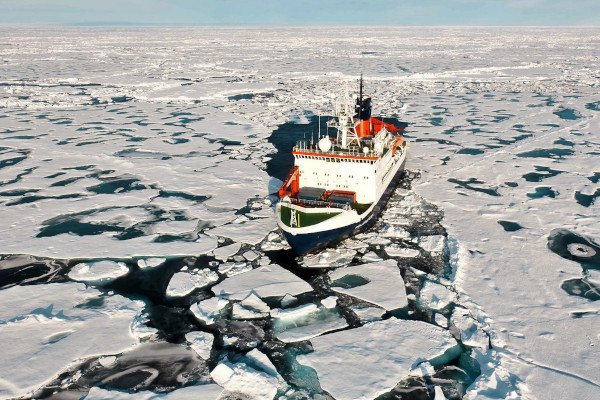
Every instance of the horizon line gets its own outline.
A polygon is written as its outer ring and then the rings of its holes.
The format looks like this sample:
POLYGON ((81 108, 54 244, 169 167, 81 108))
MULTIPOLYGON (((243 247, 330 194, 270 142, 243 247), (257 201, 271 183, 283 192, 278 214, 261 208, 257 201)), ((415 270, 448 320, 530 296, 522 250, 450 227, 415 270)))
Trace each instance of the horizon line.
POLYGON ((386 25, 342 24, 333 23, 329 24, 291 24, 287 25, 269 24, 210 24, 188 23, 145 23, 121 21, 99 21, 95 22, 87 22, 63 24, 33 23, 0 23, 0 28, 107 28, 112 27, 129 28, 178 27, 200 27, 223 28, 312 28, 355 27, 393 27, 416 28, 454 28, 458 27, 469 28, 600 28, 600 24, 596 25, 512 25, 508 24, 504 25, 488 25, 484 24, 480 25, 449 25, 445 24, 427 25, 412 25, 390 24, 386 25))

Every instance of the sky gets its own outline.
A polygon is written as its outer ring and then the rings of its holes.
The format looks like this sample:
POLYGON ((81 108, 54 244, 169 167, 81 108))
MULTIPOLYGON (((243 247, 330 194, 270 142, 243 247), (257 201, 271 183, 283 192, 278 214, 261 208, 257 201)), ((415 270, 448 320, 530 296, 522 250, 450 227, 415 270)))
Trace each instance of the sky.
POLYGON ((430 26, 434 25, 517 26, 531 25, 542 26, 600 26, 600 0, 360 0, 191 0, 0 0, 0 26, 27 25, 44 26, 129 25, 267 26, 312 25, 371 25, 430 26))

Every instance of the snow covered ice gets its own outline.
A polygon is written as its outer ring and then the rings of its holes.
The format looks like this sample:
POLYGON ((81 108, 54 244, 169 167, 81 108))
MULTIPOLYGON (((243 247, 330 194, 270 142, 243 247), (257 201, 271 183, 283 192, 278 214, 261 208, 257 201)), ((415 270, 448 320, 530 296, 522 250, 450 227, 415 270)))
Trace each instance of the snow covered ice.
POLYGON ((600 249, 599 78, 600 31, 596 28, 346 28, 191 28, 1 28, 0 57, 0 293, 0 338, 6 350, 0 362, 0 397, 55 395, 82 398, 169 398, 246 396, 252 398, 369 398, 419 393, 422 398, 596 398, 600 387, 599 354, 600 249), (361 71, 378 115, 407 122, 406 138, 411 142, 406 174, 373 228, 321 252, 296 259, 275 227, 274 196, 292 161, 288 154, 295 141, 318 129, 318 116, 330 116, 332 94, 338 94, 347 80, 352 88, 361 71), (185 383, 177 380, 176 365, 184 366, 185 383), (367 363, 377 375, 355 370, 367 363), (113 386, 98 383, 110 376, 113 386))
POLYGON ((458 344, 446 330, 420 321, 405 321, 392 318, 384 321, 373 322, 358 328, 322 336, 311 340, 314 352, 299 357, 299 362, 310 366, 316 370, 322 387, 338 399, 373 399, 393 388, 399 380, 406 376, 423 361, 448 356, 458 344), (340 357, 343 357, 343 368, 340 364, 340 357), (362 343, 359 348, 356 343, 362 343))

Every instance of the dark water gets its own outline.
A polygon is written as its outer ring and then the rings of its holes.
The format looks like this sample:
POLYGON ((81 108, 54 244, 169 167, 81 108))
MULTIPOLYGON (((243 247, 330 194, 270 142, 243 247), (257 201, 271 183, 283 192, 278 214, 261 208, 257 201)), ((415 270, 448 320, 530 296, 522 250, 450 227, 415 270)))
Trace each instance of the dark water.
POLYGON ((600 198, 600 189, 596 189, 594 193, 590 195, 584 194, 579 191, 575 191, 575 199, 577 203, 585 207, 589 207, 599 196, 600 198))
POLYGON ((536 164, 535 168, 537 172, 531 172, 523 175, 524 179, 529 182, 539 182, 545 179, 555 176, 564 172, 559 170, 554 170, 548 167, 542 166, 537 166, 536 164))
POLYGON ((555 229, 550 234, 548 238, 548 248, 557 254, 564 258, 575 261, 580 263, 584 275, 580 278, 574 278, 563 281, 561 288, 568 294, 585 298, 591 301, 595 301, 600 300, 600 286, 596 283, 589 281, 585 276, 588 269, 596 270, 600 269, 600 245, 593 239, 565 229, 555 229))
POLYGON ((461 187, 469 190, 483 193, 492 196, 501 196, 497 188, 485 187, 480 187, 486 183, 482 181, 475 178, 471 178, 468 180, 462 180, 454 178, 449 178, 448 180, 449 182, 457 184, 457 188, 461 187))
POLYGON ((535 187, 535 192, 531 193, 526 193, 527 197, 534 198, 534 199, 539 198, 546 197, 555 198, 558 193, 558 192, 549 187, 535 187))
POLYGON ((600 269, 600 247, 594 239, 576 233, 565 229, 555 229, 550 234, 548 238, 548 248, 562 257, 567 259, 579 262, 583 268, 600 269))
POLYGON ((553 113, 559 117, 559 118, 567 120, 576 120, 582 117, 574 110, 572 109, 565 108, 555 112, 553 113))
POLYGON ((499 220, 498 223, 502 226, 504 230, 508 232, 512 232, 517 231, 523 229, 523 226, 515 222, 509 221, 499 220))

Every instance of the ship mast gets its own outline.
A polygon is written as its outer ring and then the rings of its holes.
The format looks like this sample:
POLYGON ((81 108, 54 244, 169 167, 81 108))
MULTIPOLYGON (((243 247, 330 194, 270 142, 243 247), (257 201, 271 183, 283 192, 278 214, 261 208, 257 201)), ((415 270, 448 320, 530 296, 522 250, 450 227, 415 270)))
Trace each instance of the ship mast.
MULTIPOLYGON (((333 120, 328 121, 328 125, 338 129, 337 141, 342 149, 347 149, 350 144, 355 143, 360 146, 360 140, 355 128, 360 121, 360 113, 359 116, 359 121, 356 123, 353 115, 351 99, 348 92, 348 87, 346 81, 345 94, 344 99, 337 112, 337 121, 333 120)), ((361 73, 360 86, 360 98, 362 98, 362 75, 361 73)))

